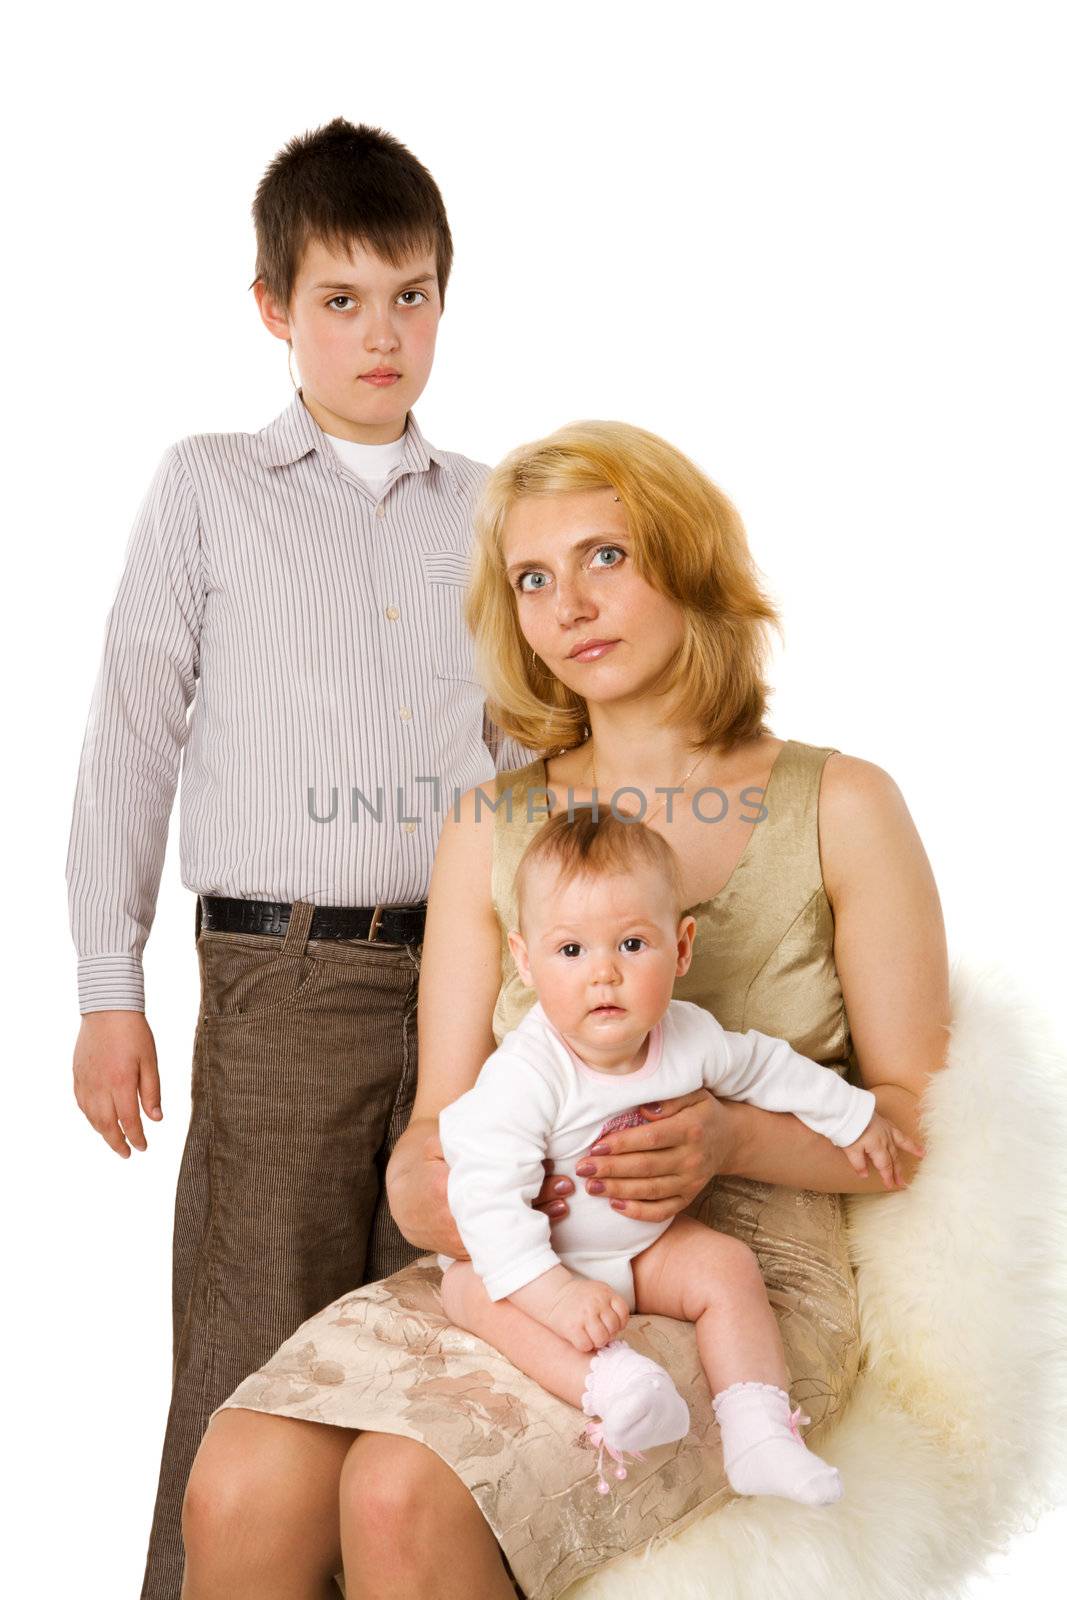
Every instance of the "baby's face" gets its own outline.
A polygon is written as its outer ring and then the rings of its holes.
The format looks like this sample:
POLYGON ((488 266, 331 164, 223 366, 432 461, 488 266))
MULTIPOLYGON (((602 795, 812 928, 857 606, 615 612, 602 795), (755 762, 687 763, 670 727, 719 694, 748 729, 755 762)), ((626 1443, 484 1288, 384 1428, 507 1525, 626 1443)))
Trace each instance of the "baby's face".
POLYGON ((577 879, 562 885, 553 866, 533 870, 527 880, 523 916, 525 936, 513 932, 509 938, 520 976, 535 990, 547 1016, 577 1052, 593 1065, 617 1065, 628 1058, 667 1009, 675 978, 689 968, 694 919, 677 916, 668 884, 652 867, 618 876, 577 879))

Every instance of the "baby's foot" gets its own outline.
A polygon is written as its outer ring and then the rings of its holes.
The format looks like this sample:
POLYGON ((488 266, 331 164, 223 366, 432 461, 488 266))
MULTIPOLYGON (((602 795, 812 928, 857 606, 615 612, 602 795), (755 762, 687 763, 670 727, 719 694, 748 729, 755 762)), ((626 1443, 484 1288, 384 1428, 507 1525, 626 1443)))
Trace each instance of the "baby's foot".
POLYGON ((683 1438, 689 1429, 689 1409, 665 1369, 632 1348, 624 1341, 616 1339, 603 1347, 592 1357, 581 1406, 587 1416, 601 1418, 604 1444, 616 1451, 637 1452, 683 1438))
POLYGON ((838 1471, 809 1450, 800 1437, 798 1422, 811 1422, 798 1408, 791 1414, 788 1394, 777 1386, 756 1382, 734 1383, 713 1398, 713 1409, 721 1431, 725 1469, 729 1483, 738 1495, 772 1495, 811 1505, 829 1504, 840 1499, 843 1491, 838 1471))
POLYGON ((598 1493, 607 1494, 610 1488, 603 1476, 602 1463, 604 1449, 619 1464, 614 1471, 617 1479, 625 1479, 628 1473, 622 1464, 626 1450, 641 1460, 641 1451, 682 1438, 689 1430, 689 1412, 667 1371, 639 1353, 618 1338, 596 1352, 590 1364, 581 1406, 586 1415, 602 1419, 587 1426, 586 1433, 593 1445, 599 1447, 597 1459, 598 1493))

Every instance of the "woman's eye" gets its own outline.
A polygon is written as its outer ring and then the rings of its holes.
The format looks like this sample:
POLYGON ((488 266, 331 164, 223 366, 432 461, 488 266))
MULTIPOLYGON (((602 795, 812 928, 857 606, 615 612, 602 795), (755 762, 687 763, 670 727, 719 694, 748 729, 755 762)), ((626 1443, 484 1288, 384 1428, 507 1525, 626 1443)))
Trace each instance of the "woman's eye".
POLYGON ((525 581, 529 578, 538 579, 545 579, 546 575, 540 572, 527 572, 520 575, 515 585, 520 592, 537 592, 543 585, 539 583, 533 587, 528 587, 525 581))
POLYGON ((603 546, 597 548, 593 553, 594 558, 604 554, 609 554, 620 558, 607 564, 612 567, 620 564, 621 559, 625 559, 625 553, 620 547, 610 546, 603 546))
MULTIPOLYGON (((622 942, 624 948, 634 946, 642 946, 646 943, 643 939, 637 936, 633 936, 626 939, 622 942)), ((631 949, 627 949, 627 953, 637 953, 631 949)))
POLYGON ((576 943, 569 943, 561 947, 561 953, 567 955, 571 952, 578 953, 582 947, 576 943))

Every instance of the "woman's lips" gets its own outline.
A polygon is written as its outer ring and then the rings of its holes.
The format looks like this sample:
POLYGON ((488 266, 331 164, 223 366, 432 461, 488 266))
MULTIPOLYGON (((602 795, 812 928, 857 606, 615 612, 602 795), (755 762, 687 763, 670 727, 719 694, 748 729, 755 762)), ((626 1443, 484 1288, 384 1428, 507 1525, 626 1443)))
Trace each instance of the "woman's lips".
POLYGON ((619 640, 594 643, 584 650, 577 652, 568 658, 577 661, 591 661, 599 659, 615 647, 619 640))

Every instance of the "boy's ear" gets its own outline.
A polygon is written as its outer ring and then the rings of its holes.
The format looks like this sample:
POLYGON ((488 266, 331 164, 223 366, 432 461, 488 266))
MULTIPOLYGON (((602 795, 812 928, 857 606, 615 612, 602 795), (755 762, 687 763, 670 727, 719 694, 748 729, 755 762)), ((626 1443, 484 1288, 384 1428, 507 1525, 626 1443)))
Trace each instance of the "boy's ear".
POLYGON ((285 309, 277 299, 268 292, 265 285, 261 279, 257 279, 253 287, 253 291, 262 321, 269 331, 277 338, 289 342, 291 337, 288 317, 285 309))
POLYGON ((508 931, 508 943, 520 977, 528 989, 533 987, 531 974, 529 966, 527 949, 524 939, 516 928, 508 931))

